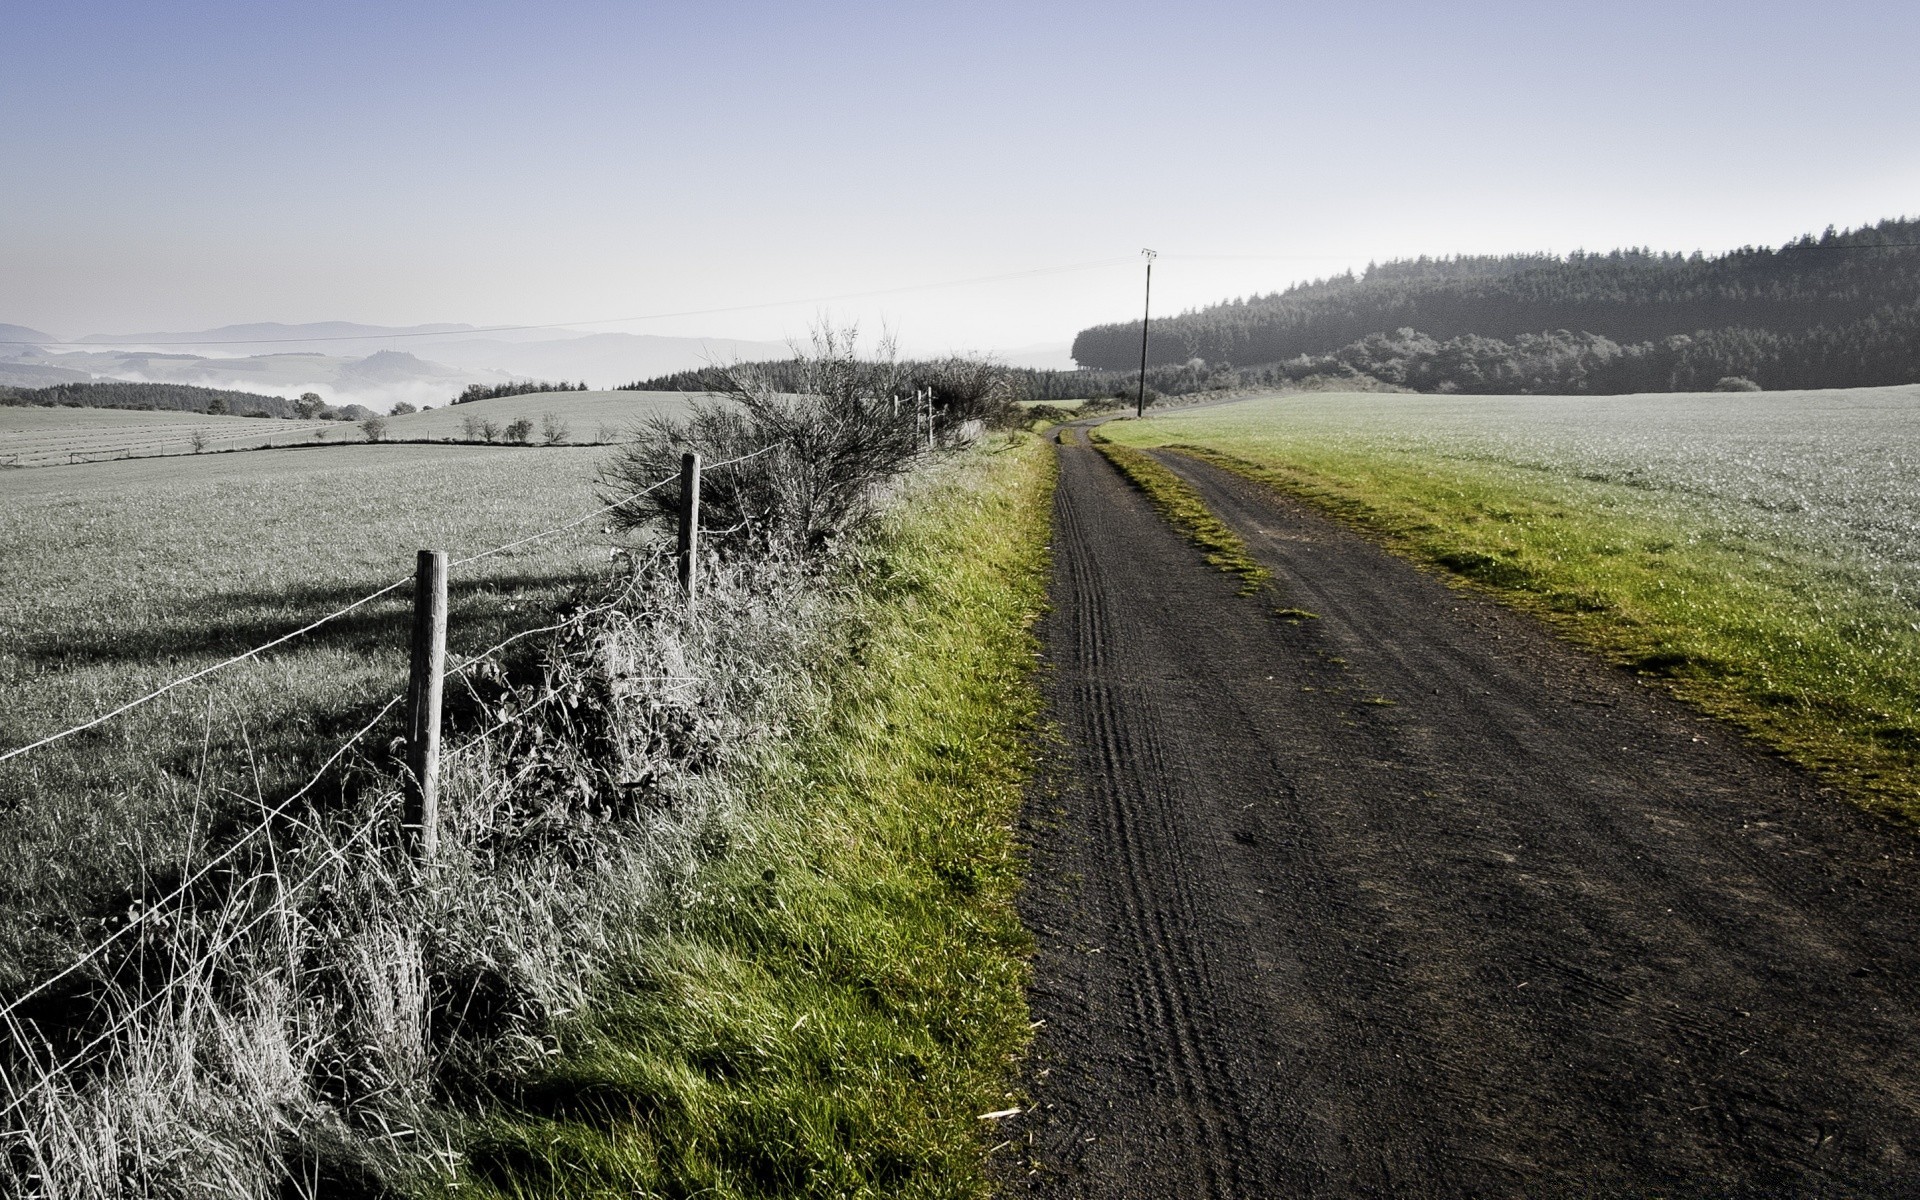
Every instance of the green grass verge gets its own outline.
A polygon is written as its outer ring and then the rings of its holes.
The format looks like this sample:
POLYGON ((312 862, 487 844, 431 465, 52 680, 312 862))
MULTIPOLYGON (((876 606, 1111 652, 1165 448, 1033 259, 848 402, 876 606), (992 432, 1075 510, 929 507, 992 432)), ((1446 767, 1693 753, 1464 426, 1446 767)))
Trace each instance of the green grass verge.
POLYGON ((1266 484, 1335 515, 1393 549, 1543 618, 1569 639, 1635 671, 1831 781, 1865 806, 1920 819, 1920 725, 1913 708, 1920 686, 1920 630, 1911 617, 1808 552, 1720 524, 1711 516, 1641 489, 1496 462, 1433 457, 1360 438, 1290 437, 1284 423, 1266 420, 1246 428, 1176 428, 1130 423, 1113 434, 1137 445, 1163 445, 1266 484))
POLYGON ((1255 594, 1273 575, 1250 556, 1243 540, 1209 510, 1197 492, 1166 467, 1141 451, 1112 441, 1095 431, 1089 434, 1092 445, 1142 491, 1155 508, 1205 554, 1207 563, 1241 580, 1241 594, 1255 594))
POLYGON ((980 1115, 1011 1106, 1012 1064, 1029 1040, 1024 992, 1030 943, 1013 907, 1022 871, 1013 833, 1039 712, 1030 626, 1042 603, 1053 458, 1044 443, 1031 438, 1016 452, 971 457, 945 482, 913 498, 880 543, 880 581, 862 601, 855 650, 827 672, 830 701, 815 724, 765 771, 752 831, 702 870, 695 901, 666 930, 644 938, 603 1006, 562 1029, 551 1069, 520 1086, 513 1105, 481 1123, 461 1196, 985 1196, 992 1124, 980 1115))

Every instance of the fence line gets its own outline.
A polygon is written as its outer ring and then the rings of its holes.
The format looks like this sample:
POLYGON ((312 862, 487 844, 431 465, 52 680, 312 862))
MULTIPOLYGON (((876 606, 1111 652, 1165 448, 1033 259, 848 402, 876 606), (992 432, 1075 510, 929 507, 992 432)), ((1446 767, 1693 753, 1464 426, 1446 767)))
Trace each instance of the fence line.
MULTIPOLYGON (((0 754, 1 763, 98 726, 184 685, 251 658, 312 631, 412 582, 410 574, 389 584, 278 638, 172 681, 151 692, 84 723, 48 736, 30 744, 0 754)), ((466 565, 566 531, 651 493, 677 478, 677 474, 662 479, 646 487, 560 525, 451 562, 449 567, 466 565)), ((734 465, 760 456, 778 447, 776 443, 753 453, 735 458, 710 469, 734 465)))
MULTIPOLYGON (((343 742, 304 785, 280 802, 228 846, 71 963, 0 1007, 0 1020, 18 1029, 17 1012, 24 1004, 88 965, 245 847, 318 783, 352 747, 368 735, 405 697, 404 692, 388 701, 367 723, 343 742)), ((412 582, 410 576, 394 582, 277 639, 183 677, 95 719, 0 756, 0 763, 99 725, 176 688, 285 643, 412 582)), ((640 498, 677 479, 678 472, 558 526, 452 562, 449 566, 468 564, 564 532, 640 498)), ((520 631, 455 667, 451 673, 462 673, 521 638, 561 629, 585 615, 606 611, 618 604, 613 601, 553 625, 520 631)), ((137 1006, 68 1061, 74 1061, 117 1032, 161 995, 164 990, 137 1006)), ((707 468, 717 470, 755 459, 784 443, 776 443, 707 468)), ((0 1113, 0 1120, 14 1112, 35 1089, 30 1089, 0 1113)), ((526 715, 535 705, 482 733, 482 737, 526 715)), ((317 876, 317 870, 293 890, 317 876)), ((478 742, 476 738, 463 745, 462 750, 478 742)), ((341 847, 334 847, 332 857, 337 859, 341 847)), ((363 836, 357 832, 348 845, 363 836)))
MULTIPOLYGON (((51 1064, 36 1082, 18 1093, 10 1104, 0 1111, 0 1121, 11 1115, 36 1093, 50 1084, 59 1072, 83 1060, 87 1054, 133 1024, 140 1014, 174 992, 182 979, 190 978, 212 963, 218 955, 261 924, 277 914, 287 898, 295 895, 333 867, 330 861, 317 867, 292 886, 282 889, 276 901, 232 932, 188 968, 176 974, 164 985, 118 1018, 107 1028, 59 1064, 51 1064)), ((360 841, 377 826, 382 818, 376 817, 361 825, 345 843, 334 849, 336 859, 339 851, 360 841)), ((18 1031, 19 1023, 11 1006, 0 1012, 0 1018, 18 1031)), ((272 878, 264 875, 257 879, 272 878)))
POLYGON ((86 951, 71 964, 0 1007, 0 1019, 8 1019, 26 1002, 87 965, 171 901, 180 897, 224 862, 231 858, 317 784, 350 749, 376 727, 404 698, 404 693, 390 700, 364 725, 338 748, 302 787, 266 813, 262 819, 168 892, 146 906, 119 929, 86 951))

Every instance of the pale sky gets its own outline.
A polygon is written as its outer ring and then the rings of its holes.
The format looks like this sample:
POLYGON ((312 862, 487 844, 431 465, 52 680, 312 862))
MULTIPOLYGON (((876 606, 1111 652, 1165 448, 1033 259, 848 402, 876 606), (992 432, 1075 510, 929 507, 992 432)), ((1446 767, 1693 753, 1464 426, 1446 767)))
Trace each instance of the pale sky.
MULTIPOLYGON (((830 303, 834 317, 892 323, 913 352, 1064 342, 1081 326, 1138 312, 1140 247, 1156 248, 1155 311, 1168 312, 1400 255, 1644 246, 1711 251, 1920 211, 1920 4, 1824 3, 1227 3, 1132 4, 136 3, 13 0, 6 8, 0 120, 0 319, 68 336, 269 321, 545 323, 789 301, 1116 260, 1119 265, 830 303)), ((824 306, 813 303, 598 327, 631 332, 778 339, 802 331, 824 306)))

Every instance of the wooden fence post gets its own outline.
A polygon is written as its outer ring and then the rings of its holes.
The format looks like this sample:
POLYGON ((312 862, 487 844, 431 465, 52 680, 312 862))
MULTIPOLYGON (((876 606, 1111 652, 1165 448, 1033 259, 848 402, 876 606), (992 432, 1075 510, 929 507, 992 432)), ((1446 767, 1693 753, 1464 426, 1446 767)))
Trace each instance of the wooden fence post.
POLYGON ((679 582, 690 609, 697 598, 697 568, 698 534, 701 481, 701 458, 697 452, 687 452, 682 455, 678 521, 677 564, 679 582))
POLYGON ((447 589, 447 557, 444 551, 420 550, 417 559, 408 707, 408 764, 410 772, 403 810, 403 833, 415 857, 424 863, 436 857, 438 836, 437 804, 444 663, 448 618, 447 589))

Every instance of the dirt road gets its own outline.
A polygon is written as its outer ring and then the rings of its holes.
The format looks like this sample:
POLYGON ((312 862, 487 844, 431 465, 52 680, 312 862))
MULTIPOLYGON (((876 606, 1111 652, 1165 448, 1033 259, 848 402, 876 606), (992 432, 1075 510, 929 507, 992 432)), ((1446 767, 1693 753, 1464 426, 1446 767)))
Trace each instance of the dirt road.
POLYGON ((1914 836, 1860 813, 1718 727, 1548 638, 1529 620, 1449 588, 1326 521, 1220 471, 1164 454, 1279 577, 1274 596, 1241 598, 1089 447, 1063 446, 1055 516, 1053 608, 1045 629, 1053 710, 1065 739, 1053 792, 1037 789, 1028 817, 1035 858, 1025 914, 1038 935, 1032 1111, 1006 1131, 1041 1167, 1015 1184, 1046 1196, 1920 1196, 1920 870, 1914 836), (1281 619, 1277 605, 1311 611, 1318 619, 1281 619))

